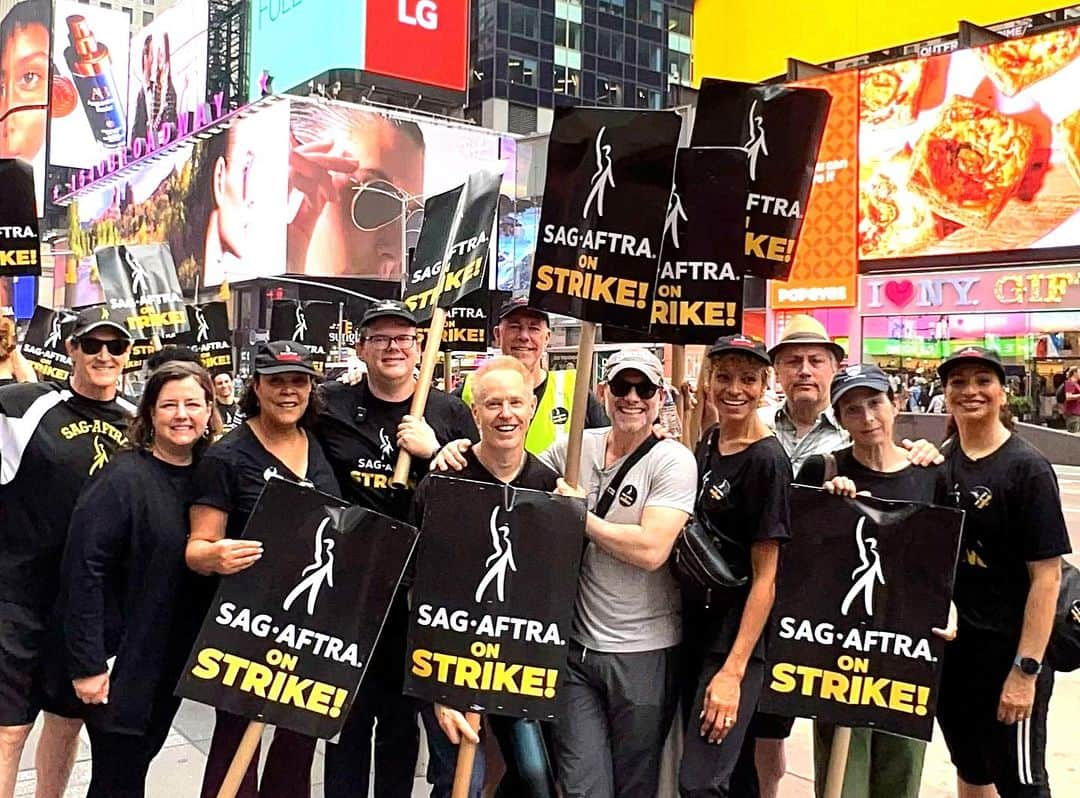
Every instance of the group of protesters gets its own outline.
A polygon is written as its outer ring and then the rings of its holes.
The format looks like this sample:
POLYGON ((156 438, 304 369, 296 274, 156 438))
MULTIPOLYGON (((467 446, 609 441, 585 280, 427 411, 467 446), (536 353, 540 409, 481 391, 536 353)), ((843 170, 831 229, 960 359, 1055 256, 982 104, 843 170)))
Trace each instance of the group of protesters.
MULTIPOLYGON (((793 481, 838 493, 942 504, 967 511, 953 597, 957 616, 933 631, 948 639, 937 715, 958 774, 959 796, 1050 796, 1045 766, 1046 722, 1054 671, 1044 661, 1068 540, 1053 468, 1011 429, 1000 359, 992 350, 968 346, 944 360, 938 370, 951 419, 949 438, 940 445, 894 441, 895 404, 889 378, 874 365, 841 365, 846 354, 811 317, 796 317, 773 348, 741 335, 725 336, 709 348, 697 394, 694 452, 657 425, 665 395, 662 363, 646 349, 626 348, 610 357, 587 409, 577 485, 565 480, 575 372, 543 369, 551 330, 548 315, 518 299, 501 307, 494 335, 502 354, 489 360, 452 395, 432 390, 423 418, 409 414, 419 353, 416 317, 401 302, 378 301, 363 316, 357 354, 367 367, 363 380, 321 383, 305 346, 283 341, 260 344, 240 401, 233 402, 231 378, 213 379, 200 365, 166 358, 151 372, 137 408, 116 390, 133 341, 129 331, 93 310, 80 313, 66 346, 74 365, 69 383, 38 382, 0 386, 0 798, 13 795, 22 750, 37 715, 45 716, 35 760, 39 797, 63 794, 84 723, 93 755, 89 796, 142 796, 150 763, 162 747, 180 702, 172 694, 219 579, 249 567, 263 556, 262 546, 242 534, 268 478, 280 476, 402 521, 422 519, 427 472, 452 470, 469 479, 584 498, 589 512, 558 722, 489 717, 475 729, 462 707, 423 704, 404 694, 408 592, 399 589, 341 735, 326 747, 324 791, 332 798, 373 794, 387 798, 412 795, 422 722, 427 733, 432 796, 450 796, 459 742, 493 734, 505 763, 496 796, 652 798, 662 793, 661 766, 674 723, 683 729, 677 791, 684 796, 777 796, 793 720, 756 711, 765 678, 765 642, 783 544, 791 535, 788 501, 793 481), (691 518, 731 537, 747 586, 721 603, 681 588, 668 565, 675 539, 691 518), (762 409, 771 368, 784 392, 781 407, 762 409), (399 450, 412 456, 407 487, 391 485, 399 450)), ((925 744, 871 730, 855 730, 843 787, 844 798, 916 796, 925 744)), ((309 796, 316 740, 277 728, 260 774, 255 756, 238 795, 309 796)), ((248 721, 218 710, 202 783, 202 796, 216 796, 248 721)), ((816 787, 821 792, 833 729, 815 724, 816 787)), ((479 747, 469 795, 481 796, 490 766, 479 747)))

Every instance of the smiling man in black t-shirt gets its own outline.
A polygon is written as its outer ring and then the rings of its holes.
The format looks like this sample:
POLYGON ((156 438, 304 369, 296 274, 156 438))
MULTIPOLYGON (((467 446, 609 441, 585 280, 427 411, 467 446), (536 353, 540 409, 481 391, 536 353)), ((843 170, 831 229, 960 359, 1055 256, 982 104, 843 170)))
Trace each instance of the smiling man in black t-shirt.
MULTIPOLYGON (((74 364, 69 385, 47 382, 12 385, 0 388, 0 795, 12 794, 22 748, 42 704, 42 661, 45 656, 45 623, 58 591, 60 566, 70 518, 82 486, 104 468, 115 451, 126 442, 126 430, 135 407, 118 395, 117 382, 127 361, 132 337, 123 326, 110 320, 100 306, 81 311, 66 346, 74 364)), ((46 713, 45 731, 37 747, 38 794, 62 794, 72 767, 81 723, 46 713)))
MULTIPOLYGON (((367 376, 360 384, 326 383, 321 390, 323 405, 315 432, 335 472, 346 500, 403 521, 408 518, 414 487, 427 471, 430 458, 448 441, 463 437, 474 438, 477 431, 467 407, 458 399, 433 389, 429 395, 424 419, 408 415, 416 384, 412 374, 418 361, 417 320, 402 303, 388 300, 374 304, 362 317, 358 354, 367 366, 367 376), (408 489, 391 488, 391 478, 401 447, 413 456, 408 489)), ((327 746, 324 790, 328 798, 367 795, 371 756, 371 731, 375 724, 375 795, 379 798, 411 794, 419 745, 418 702, 402 694, 408 613, 404 589, 395 598, 354 705, 337 744, 327 746)))

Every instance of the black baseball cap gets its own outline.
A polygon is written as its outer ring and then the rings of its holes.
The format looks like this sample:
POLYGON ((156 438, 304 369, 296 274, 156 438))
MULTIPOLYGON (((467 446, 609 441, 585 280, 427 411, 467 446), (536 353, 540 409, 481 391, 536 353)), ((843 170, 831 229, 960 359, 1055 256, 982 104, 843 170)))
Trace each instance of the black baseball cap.
POLYGON ((106 328, 113 330, 128 340, 134 340, 133 334, 122 324, 110 318, 107 306, 103 305, 95 305, 79 310, 70 337, 76 339, 88 334, 95 330, 106 328))
POLYGON ((857 388, 866 388, 883 393, 888 393, 891 389, 891 383, 884 371, 874 364, 853 364, 839 370, 833 377, 830 387, 830 395, 831 403, 836 406, 841 396, 857 388))
POLYGON ((999 354, 994 350, 984 347, 971 345, 963 347, 949 355, 938 367, 937 371, 943 383, 947 380, 949 372, 958 366, 965 365, 980 365, 992 369, 997 375, 1003 385, 1006 381, 1006 376, 999 354))
POLYGON ((259 344, 254 359, 254 370, 256 374, 269 375, 293 372, 298 372, 317 377, 321 375, 315 370, 309 349, 302 344, 292 341, 276 341, 259 344))
POLYGON ((550 318, 548 313, 544 311, 529 305, 527 298, 519 296, 511 298, 502 304, 498 313, 497 320, 500 321, 511 314, 518 311, 523 311, 541 318, 550 326, 550 318))
POLYGON ((361 319, 360 326, 365 327, 377 319, 386 318, 398 318, 413 326, 418 326, 418 321, 415 315, 404 303, 394 300, 381 300, 376 302, 366 310, 361 319))
POLYGON ((717 339, 707 352, 707 357, 715 357, 728 354, 741 354, 758 360, 767 366, 771 365, 771 360, 763 342, 741 334, 724 336, 717 339))

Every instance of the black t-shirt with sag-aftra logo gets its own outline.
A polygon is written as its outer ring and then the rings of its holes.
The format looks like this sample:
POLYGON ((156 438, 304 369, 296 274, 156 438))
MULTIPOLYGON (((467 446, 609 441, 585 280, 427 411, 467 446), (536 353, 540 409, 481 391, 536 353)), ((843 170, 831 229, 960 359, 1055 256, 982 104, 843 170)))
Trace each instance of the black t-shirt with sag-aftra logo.
POLYGON ((56 598, 60 563, 71 515, 83 485, 100 473, 114 453, 126 442, 126 430, 136 407, 126 400, 96 401, 76 393, 67 385, 48 382, 11 385, 0 388, 0 600, 38 609, 48 608, 56 598))
POLYGON ((1056 476, 1050 463, 1030 444, 1014 434, 992 454, 977 460, 968 458, 955 440, 947 449, 946 470, 952 503, 966 511, 954 592, 962 632, 964 626, 1002 635, 1014 640, 1019 638, 1030 581, 1026 563, 1068 554, 1071 549, 1062 509, 1056 476))

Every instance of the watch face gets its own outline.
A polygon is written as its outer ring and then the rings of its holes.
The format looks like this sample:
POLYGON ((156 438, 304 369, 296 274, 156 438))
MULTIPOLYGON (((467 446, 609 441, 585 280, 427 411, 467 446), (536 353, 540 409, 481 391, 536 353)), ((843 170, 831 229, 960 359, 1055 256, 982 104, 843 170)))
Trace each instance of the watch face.
POLYGON ((1037 675, 1041 669, 1040 664, 1038 661, 1032 658, 1025 657, 1020 660, 1019 666, 1022 672, 1028 675, 1037 675))

